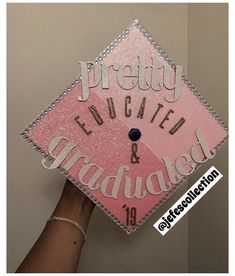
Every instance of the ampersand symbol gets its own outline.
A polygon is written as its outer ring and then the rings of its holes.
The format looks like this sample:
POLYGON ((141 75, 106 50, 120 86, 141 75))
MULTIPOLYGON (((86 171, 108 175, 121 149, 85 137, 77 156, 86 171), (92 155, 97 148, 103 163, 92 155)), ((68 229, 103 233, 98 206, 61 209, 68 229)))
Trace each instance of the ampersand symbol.
POLYGON ((138 147, 137 143, 133 143, 131 146, 132 155, 131 156, 131 163, 139 163, 140 156, 139 158, 137 155, 138 147))

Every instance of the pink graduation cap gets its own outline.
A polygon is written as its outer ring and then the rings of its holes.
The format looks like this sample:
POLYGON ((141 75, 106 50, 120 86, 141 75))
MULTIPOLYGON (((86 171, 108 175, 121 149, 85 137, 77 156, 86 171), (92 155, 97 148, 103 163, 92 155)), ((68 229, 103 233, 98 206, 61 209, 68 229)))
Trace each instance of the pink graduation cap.
POLYGON ((85 194, 124 230, 128 233, 135 231, 197 168, 215 156, 216 150, 227 140, 227 128, 219 117, 198 92, 189 80, 183 75, 182 66, 175 64, 138 20, 134 20, 93 62, 89 61, 80 62, 81 70, 81 76, 66 90, 38 117, 23 131, 22 136, 38 151, 43 154, 42 165, 47 169, 57 169, 62 173, 79 189, 85 194))

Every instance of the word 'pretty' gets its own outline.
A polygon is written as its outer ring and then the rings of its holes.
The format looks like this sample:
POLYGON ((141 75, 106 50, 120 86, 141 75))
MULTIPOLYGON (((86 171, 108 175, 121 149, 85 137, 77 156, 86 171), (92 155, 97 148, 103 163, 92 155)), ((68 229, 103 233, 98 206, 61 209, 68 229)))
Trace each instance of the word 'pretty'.
POLYGON ((173 102, 177 101, 180 97, 181 92, 182 70, 182 65, 177 65, 175 70, 172 69, 170 65, 166 64, 160 65, 160 64, 156 56, 151 58, 152 63, 148 65, 143 57, 138 57, 138 64, 133 65, 127 64, 106 64, 102 63, 96 64, 90 61, 86 62, 79 62, 81 66, 82 95, 79 95, 77 99, 80 101, 85 101, 89 99, 90 88, 93 88, 97 86, 101 83, 102 89, 110 89, 110 80, 109 76, 111 67, 116 73, 116 79, 118 84, 122 89, 126 90, 130 90, 134 88, 138 85, 139 89, 144 90, 151 89, 155 91, 160 91, 164 87, 168 90, 172 91, 171 95, 164 96, 167 102, 173 102), (90 68, 93 67, 92 74, 93 72, 93 76, 88 72, 88 68, 90 68))

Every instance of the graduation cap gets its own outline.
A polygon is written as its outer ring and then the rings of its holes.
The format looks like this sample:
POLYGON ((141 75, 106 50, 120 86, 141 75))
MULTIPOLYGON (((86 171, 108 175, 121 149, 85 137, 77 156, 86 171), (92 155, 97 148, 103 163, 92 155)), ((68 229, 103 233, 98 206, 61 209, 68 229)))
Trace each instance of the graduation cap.
POLYGON ((135 231, 197 168, 208 160, 214 158, 216 150, 227 140, 227 128, 216 113, 183 73, 182 66, 174 63, 138 20, 134 20, 94 61, 80 62, 81 70, 81 75, 43 112, 22 132, 22 136, 37 150, 43 154, 42 165, 48 169, 57 169, 62 173, 123 229, 128 233, 135 231))

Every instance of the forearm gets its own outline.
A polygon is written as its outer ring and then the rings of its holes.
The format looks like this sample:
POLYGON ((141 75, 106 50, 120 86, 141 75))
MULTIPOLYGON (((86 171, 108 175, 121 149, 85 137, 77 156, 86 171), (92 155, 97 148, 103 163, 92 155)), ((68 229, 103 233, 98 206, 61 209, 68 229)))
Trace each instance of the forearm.
MULTIPOLYGON (((18 269, 17 272, 76 272, 84 240, 82 232, 71 224, 61 221, 49 221, 46 225, 39 238, 18 269)), ((68 182, 65 185, 62 195, 54 211, 52 216, 68 218, 79 223, 83 228, 86 231, 91 214, 93 210, 94 206, 89 199, 83 197, 78 189, 68 182)))

